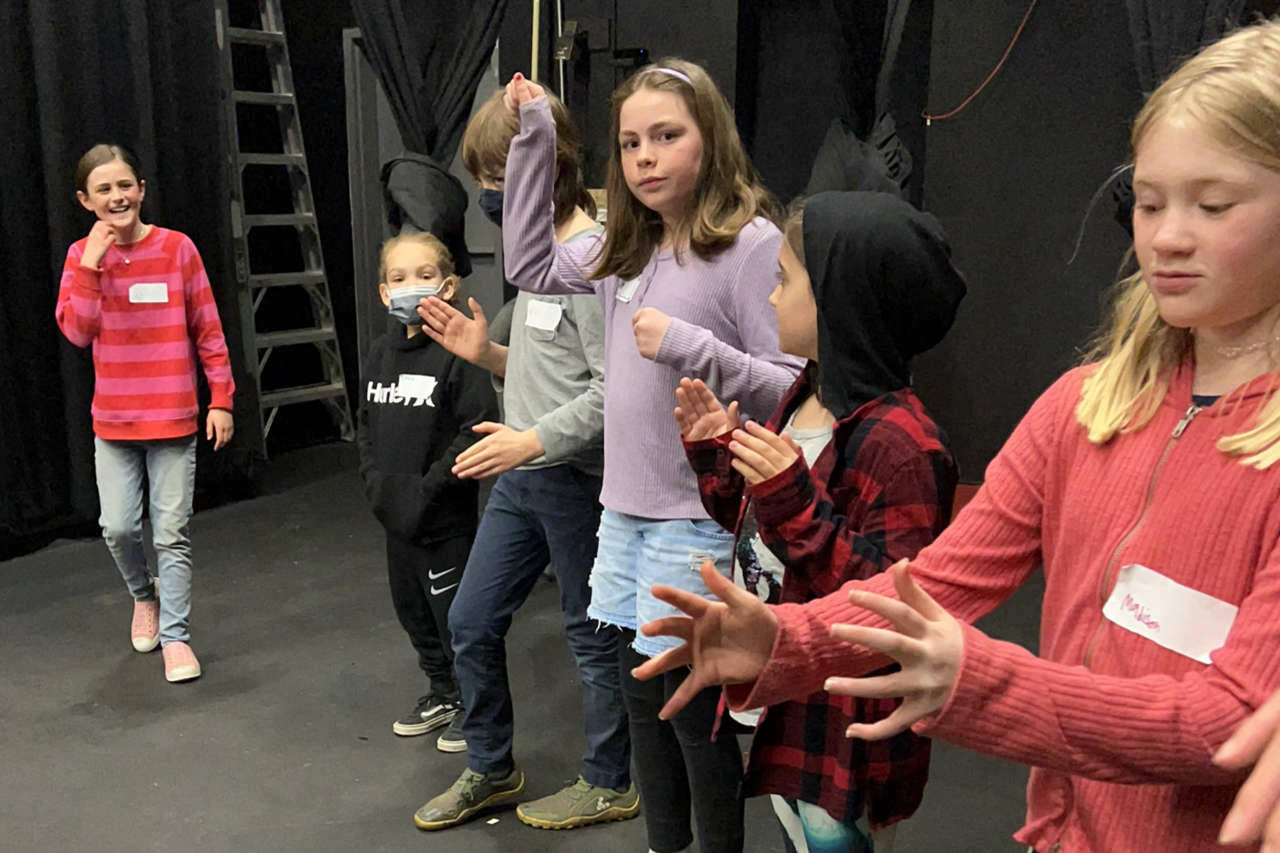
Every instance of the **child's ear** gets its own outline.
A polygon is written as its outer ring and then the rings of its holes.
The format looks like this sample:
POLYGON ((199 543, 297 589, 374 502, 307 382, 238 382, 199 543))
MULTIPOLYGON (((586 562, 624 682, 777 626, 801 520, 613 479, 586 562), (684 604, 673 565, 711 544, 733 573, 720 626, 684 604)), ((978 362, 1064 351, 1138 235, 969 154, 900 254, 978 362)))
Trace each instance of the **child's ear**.
POLYGON ((390 308, 390 303, 389 288, 385 282, 381 282, 379 285, 379 293, 381 300, 385 307, 390 308))
POLYGON ((452 303, 459 290, 460 284, 458 277, 455 275, 449 275, 442 283, 439 298, 446 303, 452 303))
POLYGON ((145 180, 139 179, 139 204, 145 200, 146 188, 146 184, 145 180))
POLYGON ((93 211, 93 207, 86 192, 78 190, 76 192, 77 199, 86 210, 93 211))

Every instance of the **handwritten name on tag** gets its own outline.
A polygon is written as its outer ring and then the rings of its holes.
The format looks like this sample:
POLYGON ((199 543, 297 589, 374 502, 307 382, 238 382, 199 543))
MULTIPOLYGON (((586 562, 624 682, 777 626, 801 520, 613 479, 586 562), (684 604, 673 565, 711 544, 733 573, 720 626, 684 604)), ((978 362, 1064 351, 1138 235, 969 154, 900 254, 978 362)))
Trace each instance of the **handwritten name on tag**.
POLYGON ((1169 650, 1206 664, 1210 663, 1210 653, 1223 646, 1238 611, 1236 606, 1176 582, 1145 566, 1131 564, 1123 567, 1118 574, 1116 584, 1103 609, 1104 617, 1120 627, 1144 637, 1169 650))

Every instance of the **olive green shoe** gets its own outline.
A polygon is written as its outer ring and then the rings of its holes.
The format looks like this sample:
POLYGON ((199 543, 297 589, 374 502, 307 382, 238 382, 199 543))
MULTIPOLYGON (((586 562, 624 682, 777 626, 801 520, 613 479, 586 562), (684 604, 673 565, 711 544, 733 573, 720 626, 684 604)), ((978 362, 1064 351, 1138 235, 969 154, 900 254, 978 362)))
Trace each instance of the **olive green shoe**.
POLYGON ((592 785, 580 776, 574 784, 546 797, 517 806, 517 815, 520 821, 536 828, 557 830, 577 828, 597 823, 626 820, 639 815, 639 796, 633 784, 623 791, 592 785))
POLYGON ((484 810, 517 798, 524 788, 525 780, 522 771, 515 767, 507 776, 499 777, 477 773, 467 768, 448 790, 429 801, 415 812, 414 822, 417 827, 424 830, 436 830, 445 829, 465 822, 484 810))

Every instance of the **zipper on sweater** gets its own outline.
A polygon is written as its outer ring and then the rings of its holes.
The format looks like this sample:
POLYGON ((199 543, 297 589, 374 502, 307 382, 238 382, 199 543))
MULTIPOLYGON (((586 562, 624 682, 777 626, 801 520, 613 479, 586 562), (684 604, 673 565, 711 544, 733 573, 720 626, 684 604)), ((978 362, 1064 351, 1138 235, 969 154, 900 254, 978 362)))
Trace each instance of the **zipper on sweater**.
MULTIPOLYGON (((1099 592, 1100 607, 1105 605, 1111 582, 1112 574, 1121 552, 1144 522, 1152 503, 1157 482, 1162 469, 1173 448, 1194 417, 1202 411, 1202 407, 1193 404, 1189 407, 1175 426, 1165 447, 1150 476, 1141 511, 1138 517, 1114 548, 1100 581, 1099 592)), ((1087 669, 1090 665, 1092 656, 1097 640, 1103 629, 1106 617, 1100 620, 1091 637, 1083 659, 1083 664, 1087 669)))

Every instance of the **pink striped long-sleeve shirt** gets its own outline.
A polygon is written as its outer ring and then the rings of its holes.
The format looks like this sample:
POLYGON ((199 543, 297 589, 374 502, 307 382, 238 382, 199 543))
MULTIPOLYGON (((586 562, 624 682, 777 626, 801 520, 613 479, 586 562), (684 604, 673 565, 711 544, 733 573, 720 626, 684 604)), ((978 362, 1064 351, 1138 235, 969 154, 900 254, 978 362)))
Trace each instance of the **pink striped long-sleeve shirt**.
POLYGON ((203 367, 211 393, 210 407, 231 410, 234 387, 226 344, 213 295, 201 258, 193 242, 183 233, 154 225, 142 240, 127 246, 112 245, 103 258, 98 271, 81 266, 86 238, 71 245, 63 268, 55 315, 63 334, 78 347, 92 346, 95 375, 95 392, 91 409, 96 436, 112 440, 149 440, 180 437, 195 433, 197 410, 196 361, 203 367))

